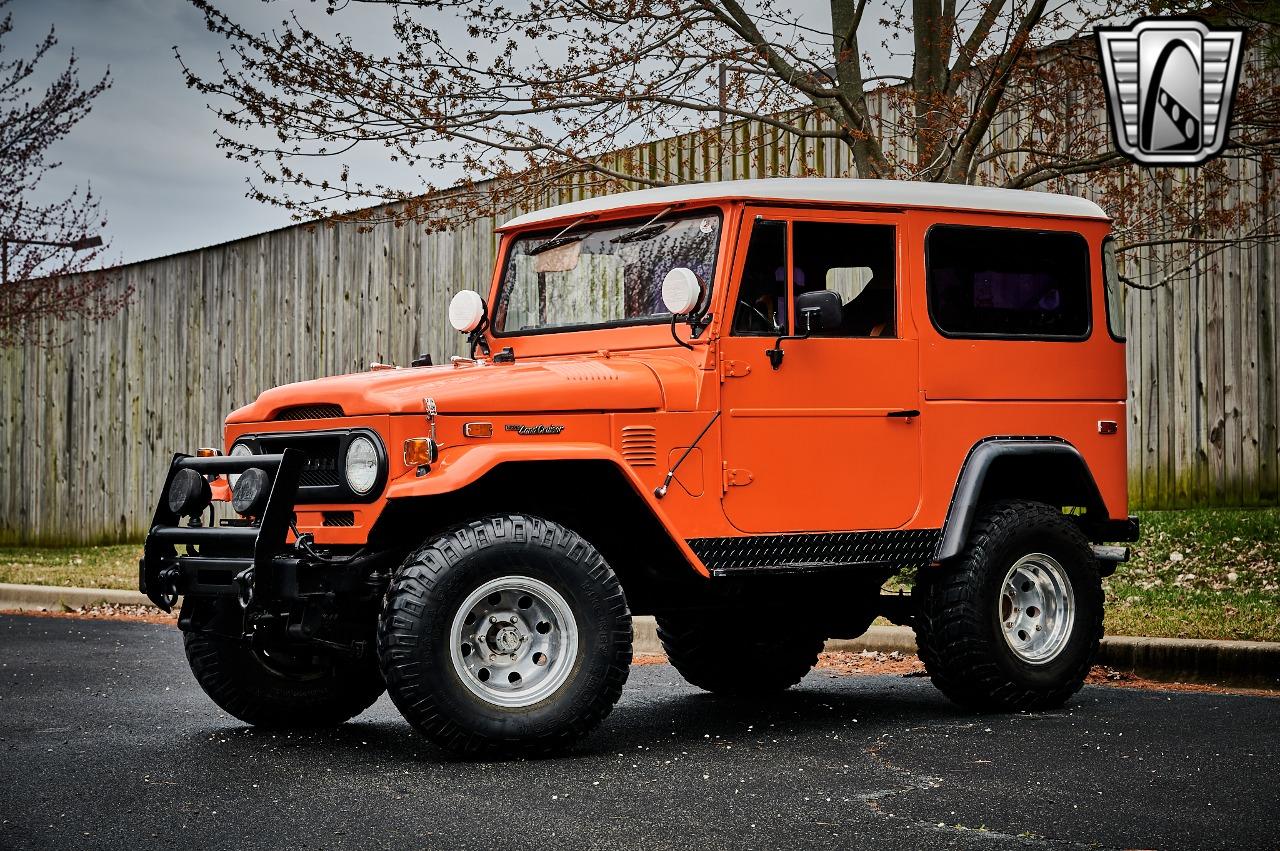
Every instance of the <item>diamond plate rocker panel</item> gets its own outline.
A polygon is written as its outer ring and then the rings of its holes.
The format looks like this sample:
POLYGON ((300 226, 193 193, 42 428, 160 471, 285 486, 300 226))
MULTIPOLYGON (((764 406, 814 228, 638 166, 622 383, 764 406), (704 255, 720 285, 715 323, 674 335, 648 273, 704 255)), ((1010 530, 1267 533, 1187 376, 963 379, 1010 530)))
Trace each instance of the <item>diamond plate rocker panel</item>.
POLYGON ((879 565, 898 567, 922 566, 931 562, 941 538, 941 529, 916 529, 880 531, 749 536, 689 539, 689 546, 714 575, 745 573, 801 572, 846 566, 879 565))

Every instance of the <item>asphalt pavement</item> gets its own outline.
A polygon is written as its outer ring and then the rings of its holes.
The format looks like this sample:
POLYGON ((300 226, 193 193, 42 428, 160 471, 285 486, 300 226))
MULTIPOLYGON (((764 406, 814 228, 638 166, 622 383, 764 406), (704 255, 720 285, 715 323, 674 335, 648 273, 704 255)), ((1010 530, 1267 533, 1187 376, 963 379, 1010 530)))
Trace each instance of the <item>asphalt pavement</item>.
POLYGON ((1279 700, 1273 698, 1088 687, 1061 711, 1037 715, 973 716, 955 709, 922 678, 811 674, 796 688, 770 701, 732 702, 701 694, 665 665, 635 666, 620 704, 603 726, 567 756, 534 761, 468 762, 449 758, 412 732, 385 697, 361 717, 334 731, 294 733, 255 731, 221 712, 204 696, 187 671, 178 632, 170 626, 0 615, 0 848, 363 849, 872 848, 881 849, 1073 847, 1104 848, 1280 848, 1279 700))

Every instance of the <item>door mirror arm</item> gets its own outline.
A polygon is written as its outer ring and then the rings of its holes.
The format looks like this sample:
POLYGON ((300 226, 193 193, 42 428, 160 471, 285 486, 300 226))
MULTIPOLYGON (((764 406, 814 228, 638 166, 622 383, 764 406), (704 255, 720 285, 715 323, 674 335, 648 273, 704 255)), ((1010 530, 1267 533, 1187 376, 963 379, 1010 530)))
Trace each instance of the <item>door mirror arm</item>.
POLYGON ((796 315, 805 329, 802 335, 782 335, 777 338, 773 348, 765 350, 774 371, 780 367, 784 354, 782 344, 784 340, 801 340, 809 338, 814 332, 838 330, 842 323, 843 311, 840 297, 835 291, 819 290, 799 294, 795 299, 796 315))
POLYGON ((782 343, 787 340, 806 340, 812 335, 814 320, 821 313, 820 308, 805 308, 801 313, 805 327, 805 333, 798 335, 783 335, 778 337, 775 342, 773 348, 767 349, 765 352, 773 369, 778 370, 781 365, 784 354, 782 343))

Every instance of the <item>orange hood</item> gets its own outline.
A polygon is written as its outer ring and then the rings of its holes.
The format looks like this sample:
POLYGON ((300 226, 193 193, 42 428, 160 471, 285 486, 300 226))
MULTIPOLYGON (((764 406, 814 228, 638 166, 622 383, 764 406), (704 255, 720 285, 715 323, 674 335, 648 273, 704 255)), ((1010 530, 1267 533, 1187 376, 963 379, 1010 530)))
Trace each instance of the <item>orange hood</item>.
POLYGON ((629 358, 581 357, 498 365, 486 363, 462 367, 446 366, 381 370, 331 377, 285 385, 265 391, 254 402, 228 415, 227 423, 265 422, 275 419, 281 409, 302 405, 338 404, 346 416, 422 413, 424 396, 434 398, 441 414, 515 413, 519 412, 656 410, 664 408, 672 390, 682 400, 693 389, 695 369, 689 364, 662 357, 660 364, 629 358))

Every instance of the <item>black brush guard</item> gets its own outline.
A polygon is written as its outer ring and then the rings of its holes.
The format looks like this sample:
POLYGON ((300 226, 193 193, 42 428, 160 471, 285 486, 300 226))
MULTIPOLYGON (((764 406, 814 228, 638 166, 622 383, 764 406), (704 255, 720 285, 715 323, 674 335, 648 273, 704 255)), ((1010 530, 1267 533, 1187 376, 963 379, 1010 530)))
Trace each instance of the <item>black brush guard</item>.
POLYGON ((285 449, 282 453, 239 456, 195 457, 183 454, 175 454, 162 488, 139 567, 139 589, 159 608, 170 612, 180 595, 238 596, 244 606, 266 604, 275 599, 296 597, 298 558, 286 547, 304 454, 298 449, 285 449), (182 519, 169 508, 168 495, 174 476, 182 469, 192 469, 206 476, 241 473, 257 466, 271 477, 270 493, 261 517, 252 525, 181 526, 182 519))

